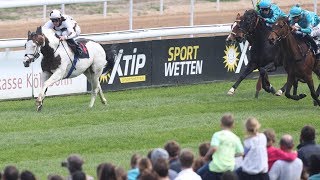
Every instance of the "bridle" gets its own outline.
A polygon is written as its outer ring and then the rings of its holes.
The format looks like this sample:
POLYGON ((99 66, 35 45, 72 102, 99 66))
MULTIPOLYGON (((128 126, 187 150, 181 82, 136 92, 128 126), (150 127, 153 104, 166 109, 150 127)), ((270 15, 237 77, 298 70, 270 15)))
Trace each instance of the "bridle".
POLYGON ((23 62, 26 67, 28 67, 31 62, 35 62, 33 61, 38 58, 40 55, 40 45, 39 47, 38 43, 34 43, 37 45, 33 53, 31 54, 26 54, 23 56, 27 58, 27 60, 23 62))
MULTIPOLYGON (((34 60, 40 57, 40 49, 45 46, 45 41, 42 42, 44 43, 41 43, 37 40, 35 39, 34 41, 32 38, 32 40, 36 45, 36 47, 33 53, 31 54, 27 54, 23 55, 28 59, 24 62, 25 65, 29 65, 32 62, 34 62, 34 60)), ((55 53, 59 47, 61 43, 59 40, 59 45, 57 47, 54 52, 55 53)))
MULTIPOLYGON (((242 21, 239 19, 234 21, 234 23, 232 24, 232 26, 231 26, 231 30, 233 30, 234 27, 234 24, 236 26, 238 25, 239 26, 239 22, 242 21), (236 25, 235 24, 236 24, 236 25)), ((231 31, 230 34, 232 34, 232 35, 237 35, 235 32, 231 31)))
MULTIPOLYGON (((271 31, 271 32, 275 34, 277 36, 276 41, 281 41, 282 39, 286 39, 290 33, 290 30, 288 30, 288 33, 286 35, 282 36, 277 33, 273 28, 271 31)), ((280 26, 279 24, 280 28, 283 28, 285 26, 280 26)), ((284 23, 286 23, 285 21, 284 23)), ((276 23, 275 25, 277 25, 276 23)), ((287 23, 286 25, 288 25, 287 23)))

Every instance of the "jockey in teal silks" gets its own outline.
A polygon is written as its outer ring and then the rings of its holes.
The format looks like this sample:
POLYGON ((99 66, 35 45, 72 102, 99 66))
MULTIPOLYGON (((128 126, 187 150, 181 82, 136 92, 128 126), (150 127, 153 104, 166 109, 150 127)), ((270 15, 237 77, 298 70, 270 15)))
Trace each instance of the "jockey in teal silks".
POLYGON ((305 37, 308 42, 310 42, 311 45, 314 50, 315 54, 320 57, 320 53, 318 52, 318 48, 315 42, 312 37, 316 37, 320 36, 320 27, 319 29, 320 23, 319 25, 320 20, 317 14, 316 13, 305 10, 302 9, 299 5, 295 5, 290 9, 290 13, 289 17, 290 21, 290 25, 292 29, 292 31, 305 37))
POLYGON ((287 15, 275 4, 271 3, 271 0, 261 0, 258 5, 258 12, 261 17, 263 17, 268 27, 269 26, 270 26, 276 22, 279 17, 284 17, 287 15))

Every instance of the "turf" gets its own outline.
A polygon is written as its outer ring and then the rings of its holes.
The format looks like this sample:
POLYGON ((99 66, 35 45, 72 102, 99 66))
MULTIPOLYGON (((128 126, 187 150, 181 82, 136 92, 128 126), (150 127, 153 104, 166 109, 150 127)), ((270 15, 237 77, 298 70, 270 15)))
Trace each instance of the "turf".
MULTIPOLYGON (((46 98, 42 112, 35 113, 34 100, 6 101, 0 102, 0 163, 2 168, 10 164, 15 165, 21 170, 31 170, 41 179, 45 179, 48 174, 55 173, 67 176, 67 170, 61 167, 61 162, 71 153, 81 154, 85 160, 84 169, 87 173, 95 176, 95 169, 100 162, 110 162, 128 169, 131 155, 136 152, 145 155, 153 148, 163 146, 167 140, 177 140, 183 148, 191 148, 197 155, 197 148, 200 143, 210 140, 213 133, 219 130, 219 119, 226 112, 234 113, 236 121, 235 133, 242 138, 245 136, 244 129, 244 121, 251 116, 255 117, 263 124, 261 129, 272 128, 276 131, 278 139, 283 134, 288 133, 293 135, 297 145, 300 130, 305 124, 310 124, 316 127, 319 133, 320 107, 314 107, 307 86, 299 83, 299 92, 303 92, 308 95, 305 99, 298 101, 289 100, 283 96, 277 97, 262 91, 258 99, 254 98, 256 80, 245 80, 239 87, 234 96, 225 95, 233 82, 219 82, 204 84, 130 90, 106 93, 108 100, 108 106, 101 105, 98 97, 96 103, 92 109, 88 109, 90 94, 46 98)), ((270 78, 275 87, 280 87, 285 80, 284 76, 270 78)), ((319 85, 319 80, 314 81, 319 85)))

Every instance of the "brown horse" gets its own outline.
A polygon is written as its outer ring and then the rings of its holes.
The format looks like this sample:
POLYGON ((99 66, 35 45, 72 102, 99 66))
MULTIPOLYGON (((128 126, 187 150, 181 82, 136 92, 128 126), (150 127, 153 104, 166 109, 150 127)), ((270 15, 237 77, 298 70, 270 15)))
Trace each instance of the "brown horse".
POLYGON ((285 69, 288 74, 287 81, 287 85, 285 94, 287 98, 299 100, 305 97, 305 94, 295 95, 291 95, 290 91, 293 85, 297 79, 303 81, 307 83, 311 93, 315 105, 320 105, 319 95, 320 89, 320 84, 318 87, 317 92, 315 91, 314 84, 312 76, 313 71, 320 79, 320 63, 316 60, 315 56, 310 47, 304 40, 302 36, 294 36, 291 32, 291 27, 289 26, 287 18, 279 18, 277 22, 273 25, 272 30, 268 38, 271 44, 277 44, 279 41, 281 51, 284 57, 283 62, 285 69))

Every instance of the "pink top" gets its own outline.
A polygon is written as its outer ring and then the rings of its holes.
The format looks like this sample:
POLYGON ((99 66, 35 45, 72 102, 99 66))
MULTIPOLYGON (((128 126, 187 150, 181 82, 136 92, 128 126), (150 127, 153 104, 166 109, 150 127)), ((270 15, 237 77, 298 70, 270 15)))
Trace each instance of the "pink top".
POLYGON ((268 171, 270 170, 275 161, 279 160, 292 161, 296 159, 297 157, 297 153, 295 152, 287 152, 283 151, 280 149, 273 146, 269 146, 268 148, 267 146, 268 162, 268 171))

